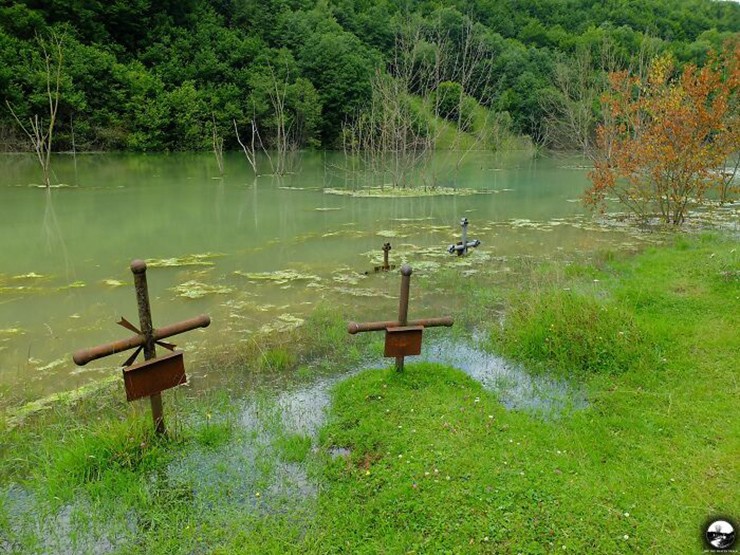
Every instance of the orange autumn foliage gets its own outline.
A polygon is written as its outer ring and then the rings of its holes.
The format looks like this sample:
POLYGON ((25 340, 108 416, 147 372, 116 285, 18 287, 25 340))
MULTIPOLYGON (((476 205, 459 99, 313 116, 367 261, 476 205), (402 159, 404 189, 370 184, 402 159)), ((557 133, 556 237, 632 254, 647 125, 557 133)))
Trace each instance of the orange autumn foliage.
POLYGON ((689 209, 704 202, 708 191, 715 189, 723 202, 731 191, 735 171, 725 172, 726 161, 740 150, 740 115, 738 111, 738 85, 740 81, 740 40, 726 46, 723 54, 712 54, 704 67, 687 65, 680 74, 674 75, 674 62, 668 55, 656 58, 643 78, 636 77, 625 71, 610 73, 610 89, 601 98, 604 120, 597 130, 598 152, 594 169, 589 176, 593 185, 587 190, 585 201, 594 207, 603 208, 607 199, 615 197, 632 213, 644 219, 657 215, 665 223, 679 225, 683 222, 689 209))

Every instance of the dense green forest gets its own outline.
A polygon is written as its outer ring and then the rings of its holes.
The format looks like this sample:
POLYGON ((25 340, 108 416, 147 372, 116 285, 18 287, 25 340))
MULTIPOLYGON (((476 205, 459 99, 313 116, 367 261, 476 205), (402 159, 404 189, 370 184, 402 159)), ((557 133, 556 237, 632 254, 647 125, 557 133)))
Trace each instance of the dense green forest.
POLYGON ((583 146, 564 120, 577 120, 576 108, 586 110, 586 128, 598 108, 598 81, 605 70, 637 66, 642 56, 668 51, 681 63, 702 63, 708 51, 740 31, 740 4, 707 0, 458 0, 443 2, 423 0, 28 0, 2 3, 0 10, 0 148, 10 151, 29 147, 13 113, 24 123, 34 114, 49 117, 48 75, 57 58, 44 59, 54 44, 49 37, 61 39, 60 96, 54 147, 59 150, 125 149, 143 151, 209 149, 215 140, 223 140, 225 148, 239 148, 234 125, 249 139, 251 127, 270 149, 280 146, 338 148, 347 140, 347 126, 372 104, 378 88, 394 96, 387 83, 407 79, 395 98, 402 97, 416 127, 426 118, 445 118, 462 129, 492 125, 511 134, 526 135, 539 144, 573 149, 583 146))

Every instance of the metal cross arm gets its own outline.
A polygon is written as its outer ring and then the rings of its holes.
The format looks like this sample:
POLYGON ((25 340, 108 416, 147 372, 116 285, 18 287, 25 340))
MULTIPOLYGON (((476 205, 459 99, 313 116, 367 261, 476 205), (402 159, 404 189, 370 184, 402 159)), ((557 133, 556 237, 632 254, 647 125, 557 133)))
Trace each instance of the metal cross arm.
MULTIPOLYGON (((399 327, 399 322, 394 320, 389 321, 382 321, 361 323, 351 322, 348 325, 348 333, 353 334, 374 331, 382 331, 390 328, 399 327)), ((454 323, 454 319, 448 315, 444 317, 419 319, 415 320, 411 320, 407 322, 406 326, 415 327, 442 327, 440 326, 451 327, 454 323)))
POLYGON ((408 265, 402 265, 401 270, 402 279, 399 306, 399 316, 397 321, 384 321, 360 323, 350 322, 347 329, 350 334, 386 330, 384 356, 396 358, 396 369, 401 372, 404 367, 404 357, 421 354, 422 333, 425 327, 452 326, 454 322, 452 317, 444 317, 408 320, 408 310, 410 283, 410 277, 413 269, 408 265))
POLYGON ((166 434, 166 429, 164 424, 161 391, 186 383, 186 379, 182 351, 174 351, 175 345, 163 341, 163 339, 198 328, 210 326, 210 316, 203 315, 157 329, 153 328, 146 276, 146 263, 141 260, 133 260, 130 267, 134 277, 140 325, 140 330, 124 318, 116 323, 136 334, 129 338, 78 351, 73 354, 73 361, 81 367, 91 361, 132 349, 137 349, 123 364, 123 376, 128 401, 146 397, 150 398, 153 419, 156 432, 160 434, 166 434), (173 352, 157 358, 155 345, 159 345, 173 352), (145 362, 134 364, 135 359, 143 349, 145 362))
MULTIPOLYGON (((135 348, 141 347, 146 343, 147 339, 145 335, 139 334, 126 339, 121 340, 90 348, 78 350, 73 355, 73 361, 79 366, 83 366, 92 361, 135 348)), ((201 315, 190 319, 153 330, 153 336, 155 343, 168 347, 160 340, 176 335, 199 328, 209 327, 211 318, 207 315, 201 315)))

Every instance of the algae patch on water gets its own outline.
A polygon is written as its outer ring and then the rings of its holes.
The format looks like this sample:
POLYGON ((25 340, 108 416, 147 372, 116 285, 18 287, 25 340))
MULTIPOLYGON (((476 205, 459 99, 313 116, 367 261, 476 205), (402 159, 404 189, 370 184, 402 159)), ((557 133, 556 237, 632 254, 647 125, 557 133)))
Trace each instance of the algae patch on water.
POLYGON ((270 272, 251 272, 235 271, 234 274, 245 277, 251 281, 260 282, 268 282, 280 285, 298 281, 310 281, 317 282, 322 280, 318 276, 311 274, 303 273, 293 270, 281 270, 270 272))
POLYGON ((286 332, 297 328, 304 324, 305 320, 302 318, 286 313, 285 313, 278 316, 276 320, 272 323, 263 325, 259 331, 263 334, 267 334, 277 332, 286 332))
POLYGON ((357 198, 408 198, 442 196, 468 196, 482 194, 482 192, 474 189, 442 187, 396 187, 389 186, 385 187, 374 187, 354 189, 346 189, 326 188, 323 190, 325 194, 344 196, 349 196, 357 198))
POLYGON ((31 272, 25 274, 13 276, 12 280, 33 280, 46 279, 50 276, 43 275, 35 272, 31 272))
POLYGON ((146 262, 147 266, 151 268, 174 267, 197 266, 213 266, 215 263, 211 260, 214 258, 225 256, 224 254, 216 253, 201 253, 199 254, 193 254, 179 257, 160 259, 147 259, 146 262))
POLYGON ((232 292, 232 288, 225 286, 211 285, 196 281, 188 281, 172 288, 172 290, 180 297, 192 299, 199 299, 212 294, 228 294, 232 292))
POLYGON ((121 287, 127 285, 127 283, 126 282, 114 279, 110 278, 112 279, 105 279, 101 281, 102 284, 109 287, 121 287))
POLYGON ((62 291, 72 289, 83 288, 87 286, 88 285, 84 282, 80 280, 77 280, 67 285, 63 286, 57 288, 58 291, 62 291))

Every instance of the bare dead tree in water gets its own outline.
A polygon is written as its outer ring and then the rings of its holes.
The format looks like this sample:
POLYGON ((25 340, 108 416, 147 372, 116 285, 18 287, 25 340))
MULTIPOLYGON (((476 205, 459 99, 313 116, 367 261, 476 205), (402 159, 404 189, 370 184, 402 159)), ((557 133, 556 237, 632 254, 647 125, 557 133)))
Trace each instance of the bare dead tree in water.
POLYGON ((358 114, 353 121, 345 123, 342 136, 347 168, 355 168, 357 159, 368 173, 382 177, 382 183, 397 187, 415 186, 414 180, 433 186, 439 181, 431 158, 445 134, 450 139, 443 144, 445 149, 455 153, 455 170, 470 152, 488 143, 488 136, 500 136, 500 128, 493 135, 488 128, 491 121, 489 110, 482 108, 472 94, 485 95, 491 93, 491 55, 483 39, 477 35, 471 21, 463 27, 459 43, 454 43, 447 32, 423 29, 409 25, 397 35, 395 48, 387 72, 377 71, 371 81, 371 99, 367 108, 358 114), (451 108, 443 110, 442 104, 451 108))
POLYGON ((46 94, 48 102, 48 121, 36 114, 29 117, 28 126, 24 125, 11 104, 7 99, 6 104, 15 120, 31 142, 42 170, 43 180, 45 187, 49 188, 51 184, 50 175, 50 158, 53 142, 53 134, 59 105, 63 63, 63 38, 52 31, 48 40, 37 35, 36 39, 41 51, 46 83, 46 94))
POLYGON ((274 111, 275 121, 275 132, 276 162, 272 172, 279 176, 284 176, 287 172, 287 163, 289 147, 288 136, 290 130, 289 125, 286 129, 286 108, 285 104, 286 100, 288 84, 288 76, 287 71, 284 79, 281 84, 272 65, 268 63, 271 79, 271 87, 269 91, 269 98, 274 111))
POLYGON ((257 146, 264 152, 271 167, 274 167, 270 156, 263 144, 254 115, 250 121, 250 137, 249 144, 244 144, 241 139, 236 120, 233 120, 234 129, 237 140, 244 152, 247 159, 255 174, 258 175, 257 164, 257 146))
POLYGON ((212 114, 212 149, 218 165, 220 175, 224 176, 224 170, 223 151, 224 139, 218 132, 214 114, 212 114))
POLYGON ((540 103, 546 115, 543 127, 544 142, 558 150, 579 150, 583 156, 592 157, 595 146, 596 127, 598 123, 595 107, 608 85, 606 75, 617 68, 618 64, 614 43, 605 39, 596 53, 590 48, 580 48, 572 58, 562 58, 555 64, 552 79, 556 95, 543 97, 540 103))

